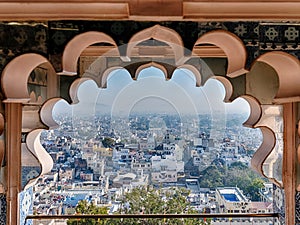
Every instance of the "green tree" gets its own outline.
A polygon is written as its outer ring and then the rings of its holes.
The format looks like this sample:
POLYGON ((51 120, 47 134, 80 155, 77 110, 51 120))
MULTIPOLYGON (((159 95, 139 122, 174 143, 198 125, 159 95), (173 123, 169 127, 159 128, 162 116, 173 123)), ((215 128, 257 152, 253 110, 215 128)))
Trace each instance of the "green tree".
POLYGON ((258 178, 254 178, 250 184, 246 189, 246 193, 247 193, 251 196, 251 200, 254 201, 259 201, 260 199, 259 190, 264 186, 263 184, 263 180, 258 178))
POLYGON ((264 179, 254 172, 248 166, 241 162, 234 162, 228 167, 224 164, 219 161, 214 161, 211 166, 208 167, 200 173, 201 177, 199 179, 200 186, 206 188, 212 188, 228 186, 236 186, 240 188, 246 196, 250 197, 252 201, 259 201, 259 189, 263 187, 264 179))
MULTIPOLYGON (((99 207, 85 200, 80 200, 82 201, 79 201, 75 209, 77 214, 86 214, 90 215, 101 214, 107 214, 108 208, 106 207, 99 207)), ((86 219, 79 219, 81 220, 75 219, 71 219, 67 221, 67 224, 70 225, 104 225, 108 224, 107 221, 107 219, 98 219, 88 218, 86 219)))
MULTIPOLYGON (((132 191, 125 194, 122 200, 122 206, 119 211, 119 213, 124 214, 186 214, 197 213, 190 205, 187 199, 189 192, 185 188, 156 189, 151 186, 141 187, 133 189, 132 191)), ((185 219, 178 218, 170 219, 160 219, 153 218, 149 219, 123 219, 122 224, 125 225, 134 225, 138 224, 153 225, 163 224, 166 225, 185 225, 206 224, 210 224, 210 220, 205 222, 198 219, 191 218, 185 219)))
MULTIPOLYGON (((185 214, 198 213, 190 205, 187 199, 189 191, 183 188, 155 189, 150 186, 135 188, 132 191, 125 194, 122 199, 122 205, 117 213, 122 214, 185 214)), ((146 219, 127 218, 119 219, 90 219, 71 219, 67 221, 67 225, 135 225, 139 224, 150 225, 157 225, 161 224, 166 225, 209 225, 211 224, 210 220, 204 220, 192 218, 182 219, 181 218, 167 219, 156 218, 146 219)), ((105 207, 98 207, 93 204, 86 201, 87 200, 79 201, 75 209, 77 214, 107 214, 108 209, 105 207)))
POLYGON ((115 144, 115 140, 111 138, 107 137, 106 136, 102 142, 103 146, 107 148, 110 147, 111 147, 115 144))
POLYGON ((224 185, 224 174, 225 172, 223 168, 215 165, 211 165, 201 172, 200 175, 201 177, 199 181, 201 187, 210 188, 223 187, 224 185))
POLYGON ((252 201, 259 201, 260 199, 259 195, 259 191, 263 186, 264 181, 262 177, 261 177, 244 164, 240 162, 236 162, 238 163, 233 163, 228 169, 228 177, 231 179, 227 179, 226 185, 233 184, 231 185, 237 186, 242 190, 246 196, 249 196, 252 201))

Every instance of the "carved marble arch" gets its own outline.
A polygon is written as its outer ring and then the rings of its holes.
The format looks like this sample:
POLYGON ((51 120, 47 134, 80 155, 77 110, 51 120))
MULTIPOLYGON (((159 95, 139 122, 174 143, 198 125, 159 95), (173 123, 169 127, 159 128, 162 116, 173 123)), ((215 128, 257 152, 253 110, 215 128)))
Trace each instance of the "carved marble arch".
MULTIPOLYGON (((26 103, 31 99, 27 89, 27 81, 30 73, 34 68, 43 63, 49 63, 47 59, 40 55, 30 53, 19 56, 14 59, 4 68, 1 79, 2 81, 2 88, 6 98, 4 102, 11 103, 26 103)), ((299 62, 292 56, 286 53, 278 52, 270 52, 258 58, 257 62, 265 63, 271 66, 276 72, 279 78, 279 88, 274 102, 289 102, 299 100, 299 78, 299 62)), ((244 68, 246 57, 246 51, 241 42, 232 34, 222 31, 214 31, 206 34, 199 38, 195 45, 204 44, 212 44, 221 48, 226 54, 228 61, 227 76, 232 77, 238 76, 247 72, 244 68), (240 53, 238 58, 230 51, 234 49, 240 53)), ((251 113, 244 125, 261 129, 263 136, 263 143, 255 154, 252 160, 252 167, 264 175, 262 168, 265 161, 273 149, 276 139, 271 129, 258 123, 262 116, 261 104, 253 97, 247 95, 242 96, 249 104, 251 109, 251 113)), ((91 35, 93 41, 83 42, 79 41, 80 46, 73 51, 71 47, 74 47, 78 40, 76 37, 66 47, 63 58, 67 59, 68 54, 75 53, 75 57, 71 57, 70 60, 64 60, 63 65, 64 70, 69 74, 73 74, 77 67, 77 61, 82 50, 93 43, 98 43, 99 39, 95 42, 94 37, 102 38, 100 42, 105 40, 111 44, 115 45, 112 39, 104 34, 93 34, 91 35)), ((50 99, 44 103, 39 113, 40 121, 43 126, 35 128, 42 128, 51 129, 57 126, 52 117, 52 111, 56 102, 60 100, 59 98, 50 99)), ((44 172, 50 168, 43 163, 44 154, 38 139, 41 131, 40 129, 32 129, 29 133, 29 137, 27 146, 38 159, 43 167, 41 172, 44 172)), ((207 80, 198 68, 188 64, 181 63, 180 65, 174 65, 175 68, 186 68, 190 70, 194 73, 196 80, 196 85, 201 86, 207 80)), ((226 90, 224 101, 229 101, 234 88, 226 77, 220 77, 216 76, 215 78, 222 82, 226 90)), ((77 92, 78 87, 83 80, 92 79, 88 77, 84 77, 75 81, 70 88, 70 95, 73 103, 78 103, 77 92)), ((156 62, 144 62, 136 69, 135 77, 137 77, 138 71, 150 66, 154 66, 162 69, 169 79, 169 73, 162 63, 156 62)), ((105 88, 110 72, 118 68, 125 68, 123 67, 105 68, 104 72, 100 74, 98 83, 101 88, 105 88)), ((156 30, 160 31, 165 29, 156 28, 149 31, 147 38, 157 37, 162 40, 161 36, 157 35, 154 31, 156 30)), ((146 37, 142 35, 141 37, 135 36, 136 40, 144 41, 146 37)), ((176 47, 180 41, 177 37, 168 41, 176 42, 176 47)), ((181 53, 176 56, 178 60, 182 57, 181 53)), ((183 45, 181 45, 183 54, 183 45)))

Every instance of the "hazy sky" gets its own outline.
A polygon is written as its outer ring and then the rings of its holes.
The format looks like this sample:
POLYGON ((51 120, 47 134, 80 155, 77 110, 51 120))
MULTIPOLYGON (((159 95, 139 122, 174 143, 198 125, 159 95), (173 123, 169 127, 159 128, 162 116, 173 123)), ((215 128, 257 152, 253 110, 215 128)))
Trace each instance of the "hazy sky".
POLYGON ((140 75, 136 81, 132 80, 130 76, 126 70, 118 70, 113 72, 109 77, 106 89, 99 89, 93 81, 87 81, 81 84, 78 91, 79 103, 68 107, 65 101, 60 101, 55 107, 55 113, 67 112, 92 114, 104 112, 113 115, 128 115, 133 112, 151 112, 184 114, 215 113, 249 113, 250 109, 248 103, 244 100, 240 98, 231 103, 224 103, 225 90, 222 84, 217 80, 212 78, 207 81, 203 87, 196 87, 195 79, 193 75, 190 71, 181 69, 176 71, 171 80, 166 81, 163 72, 156 68, 151 67, 141 71, 140 75))

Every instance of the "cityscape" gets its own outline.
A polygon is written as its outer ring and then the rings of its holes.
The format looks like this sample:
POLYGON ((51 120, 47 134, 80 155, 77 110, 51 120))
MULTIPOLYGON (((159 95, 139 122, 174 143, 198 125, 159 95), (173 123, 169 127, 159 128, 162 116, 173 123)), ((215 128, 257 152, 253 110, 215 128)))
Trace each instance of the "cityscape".
MULTIPOLYGON (((209 79, 203 87, 199 88, 194 87, 194 79, 188 71, 178 71, 179 75, 167 82, 159 69, 151 67, 142 71, 144 75, 136 81, 128 80, 124 71, 120 70, 110 76, 107 89, 98 89, 92 81, 82 83, 78 91, 79 103, 71 107, 63 101, 58 102, 53 117, 60 128, 42 132, 41 143, 53 159, 54 165, 51 172, 39 178, 33 187, 33 215, 53 215, 94 214, 141 214, 238 213, 273 213, 273 185, 250 169, 251 158, 262 142, 262 135, 259 129, 246 128, 242 125, 249 117, 249 107, 245 101, 238 100, 228 104, 222 102, 225 91, 221 84, 215 79, 209 79)), ((153 219, 145 224, 199 224, 199 221, 193 219, 164 222, 153 219)), ((223 220, 216 218, 212 220, 201 220, 200 224, 223 224, 239 223, 243 219, 223 220)), ((146 221, 135 219, 127 221, 116 221, 111 224, 142 224, 146 221)), ((258 219, 259 224, 271 225, 273 219, 258 219)), ((79 221, 61 220, 61 224, 75 225, 79 221)), ((253 220, 243 220, 244 224, 253 224, 253 220)), ((94 221, 90 224, 103 224, 94 221)))
MULTIPOLYGON (((127 118, 113 118, 108 114, 99 115, 92 118, 88 116, 69 116, 65 114, 56 115, 56 119, 60 124, 59 129, 46 131, 42 134, 41 141, 44 147, 53 158, 54 164, 52 172, 39 178, 34 187, 34 206, 33 213, 37 215, 67 215, 76 213, 76 208, 82 199, 98 207, 106 207, 108 214, 124 212, 124 196, 138 188, 154 188, 155 190, 183 189, 187 190, 186 199, 193 212, 200 213, 266 213, 273 212, 272 199, 273 186, 263 178, 251 171, 250 160, 256 149, 260 146, 262 137, 259 130, 242 127, 243 122, 248 118, 246 114, 227 114, 224 127, 224 115, 201 114, 197 116, 154 113, 132 114, 127 118)), ((226 224, 226 221, 216 219, 210 222, 214 224, 226 224)), ((272 224, 270 219, 257 219, 263 224, 272 224)))

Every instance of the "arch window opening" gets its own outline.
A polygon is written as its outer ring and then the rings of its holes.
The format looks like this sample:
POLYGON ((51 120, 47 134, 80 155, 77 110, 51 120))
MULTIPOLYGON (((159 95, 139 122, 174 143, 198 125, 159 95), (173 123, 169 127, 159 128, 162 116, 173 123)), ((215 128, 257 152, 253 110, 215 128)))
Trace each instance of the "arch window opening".
POLYGON ((232 212, 245 213, 272 212, 272 188, 267 181, 250 170, 250 161, 256 149, 261 145, 262 137, 260 129, 252 129, 241 126, 249 118, 250 108, 248 102, 240 98, 231 103, 223 103, 225 92, 222 83, 212 77, 201 87, 195 87, 195 78, 191 71, 184 69, 178 69, 170 80, 166 81, 163 72, 157 68, 152 66, 141 71, 135 82, 124 69, 115 70, 108 76, 107 89, 99 89, 92 79, 81 83, 78 89, 78 103, 71 106, 62 100, 56 104, 53 116, 60 126, 58 129, 43 132, 41 139, 43 145, 54 160, 54 165, 51 173, 40 178, 35 186, 48 186, 46 193, 36 192, 34 214, 74 214, 80 205, 92 203, 98 207, 107 209, 106 213, 188 213, 228 213, 232 212), (51 199, 53 207, 50 211, 40 203, 42 199, 51 199), (174 193, 184 197, 184 208, 178 211, 179 200, 174 197, 174 193), (158 210, 151 209, 151 200, 156 201, 158 210), (158 197, 165 201, 153 200, 158 197), (171 204, 168 209, 166 211, 166 204, 171 204), (260 204, 262 208, 256 208, 260 204))

